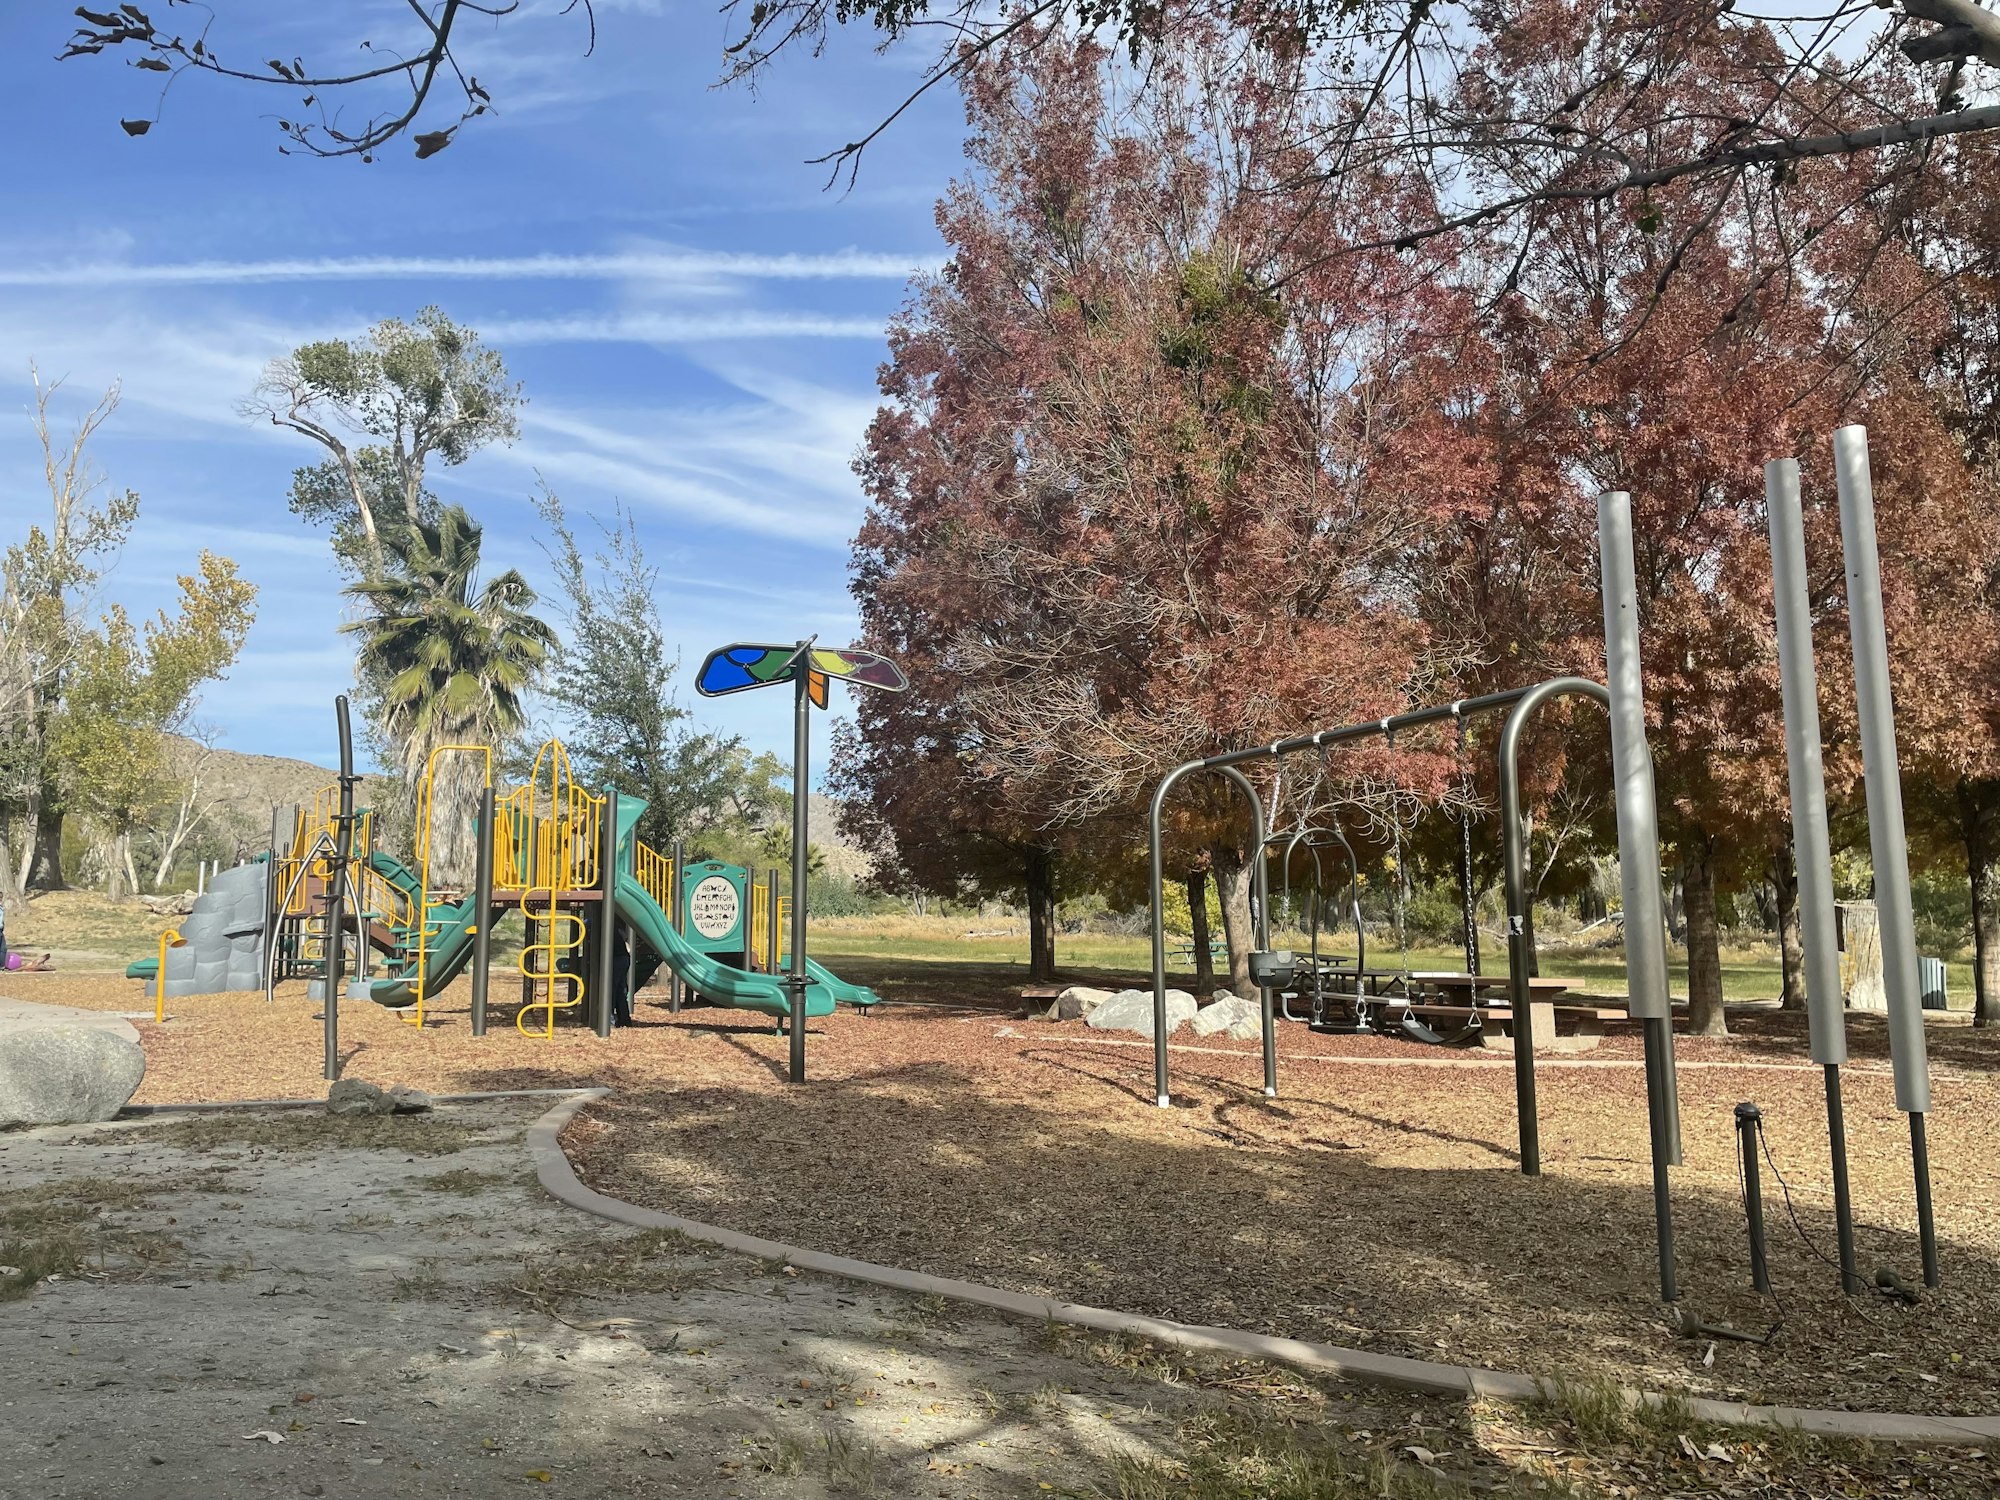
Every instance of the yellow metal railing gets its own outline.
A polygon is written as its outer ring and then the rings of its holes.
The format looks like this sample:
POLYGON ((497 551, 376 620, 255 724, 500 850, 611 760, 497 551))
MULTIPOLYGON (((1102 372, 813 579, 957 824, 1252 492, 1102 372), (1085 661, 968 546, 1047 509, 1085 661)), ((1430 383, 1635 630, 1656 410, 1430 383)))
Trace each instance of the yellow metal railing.
POLYGON ((602 827, 607 798, 593 794, 575 782, 567 753, 559 741, 550 740, 539 751, 529 782, 508 795, 496 810, 494 889, 524 892, 536 890, 588 890, 598 886, 602 827))
POLYGON ((165 1018, 164 1005, 164 985, 166 973, 168 947, 184 946, 184 940, 177 929, 168 929, 162 932, 159 942, 157 964, 155 975, 155 1023, 163 1023, 165 1018))
MULTIPOLYGON (((275 874, 281 889, 289 893, 281 917, 303 917, 311 902, 305 882, 292 883, 290 876, 319 847, 322 836, 330 844, 336 841, 340 790, 336 784, 317 791, 312 805, 298 810, 289 849, 279 855, 275 874)), ((409 932, 414 926, 414 903, 408 895, 372 867, 374 822, 372 810, 364 809, 355 818, 351 850, 350 881, 358 904, 357 913, 377 912, 391 926, 409 932)), ((331 874, 331 863, 322 853, 312 859, 306 873, 325 886, 331 874)))
POLYGON ((641 841, 635 841, 634 877, 659 908, 672 920, 676 874, 673 860, 641 841))
POLYGON ((770 892, 768 886, 753 877, 750 882, 749 925, 747 945, 751 966, 769 973, 772 969, 772 956, 769 952, 769 922, 770 892))
POLYGON ((789 933, 790 896, 783 894, 777 896, 775 928, 778 935, 778 954, 771 953, 771 936, 774 926, 771 916, 770 886, 753 878, 750 885, 750 904, 748 948, 752 965, 767 973, 776 972, 779 961, 783 958, 789 933))
MULTIPOLYGON (((420 890, 415 912, 414 935, 416 951, 412 1005, 400 1013, 405 1020, 421 1029, 428 986, 429 941, 441 933, 443 924, 433 922, 432 913, 456 902, 447 898, 433 898, 431 849, 434 829, 436 772, 441 758, 452 755, 476 755, 482 759, 482 788, 492 783, 492 749, 489 745, 454 744, 437 747, 428 755, 418 798, 416 845, 420 890)), ((488 913, 476 913, 475 921, 486 921, 488 913)), ((480 830, 480 837, 489 836, 487 830, 480 830)))
POLYGON ((575 780, 566 750, 553 738, 539 750, 528 781, 496 804, 493 869, 495 891, 519 892, 524 920, 539 924, 517 963, 529 986, 529 997, 515 1017, 517 1028, 525 1035, 553 1036, 556 1012, 581 1006, 586 988, 581 974, 560 968, 565 956, 580 955, 586 931, 582 918, 558 907, 563 893, 598 889, 607 797, 592 794, 575 780), (527 1022, 531 1013, 542 1012, 543 1025, 532 1031, 527 1022))

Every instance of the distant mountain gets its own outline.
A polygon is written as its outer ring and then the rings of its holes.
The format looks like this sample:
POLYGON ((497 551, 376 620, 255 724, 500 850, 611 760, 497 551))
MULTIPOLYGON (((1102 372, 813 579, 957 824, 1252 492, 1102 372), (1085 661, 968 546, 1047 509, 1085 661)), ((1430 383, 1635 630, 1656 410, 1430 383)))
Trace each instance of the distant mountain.
MULTIPOLYGON (((310 806, 321 789, 335 783, 336 771, 300 760, 219 749, 206 749, 192 741, 181 741, 178 756, 202 758, 203 800, 219 795, 214 817, 218 823, 235 828, 245 850, 263 847, 269 836, 274 807, 279 811, 281 822, 289 827, 294 806, 310 806)), ((356 793, 365 806, 369 787, 366 781, 356 793)))
MULTIPOLYGON (((203 782, 221 795, 217 819, 236 828, 246 850, 263 847, 270 828, 272 810, 275 806, 288 827, 293 805, 310 806, 320 789, 333 785, 337 775, 333 769, 305 761, 217 749, 208 751, 203 782)), ((809 837, 822 851, 828 873, 838 879, 859 880, 868 873, 872 860, 867 852, 842 836, 838 825, 839 804, 824 795, 811 794, 808 809, 809 837)), ((382 793, 382 780, 369 776, 356 791, 361 806, 382 793)), ((186 741, 182 753, 200 754, 200 747, 186 741)))
POLYGON ((810 795, 808 806, 808 839, 822 850, 827 873, 838 880, 859 881, 869 873, 874 860, 866 850, 848 841, 841 833, 838 822, 840 805, 831 798, 816 793, 810 795))

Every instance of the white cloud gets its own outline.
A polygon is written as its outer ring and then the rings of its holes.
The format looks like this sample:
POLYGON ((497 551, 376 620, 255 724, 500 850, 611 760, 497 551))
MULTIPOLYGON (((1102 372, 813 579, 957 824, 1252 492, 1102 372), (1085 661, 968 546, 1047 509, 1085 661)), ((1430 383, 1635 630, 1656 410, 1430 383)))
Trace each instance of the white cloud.
POLYGON ((175 263, 81 262, 35 266, 0 265, 0 286, 114 289, 142 285, 243 284, 404 280, 682 280, 722 276, 766 280, 905 279, 940 265, 936 252, 896 254, 849 249, 822 254, 655 251, 576 255, 546 254, 505 257, 427 257, 385 256, 294 258, 241 261, 207 260, 175 263))
POLYGON ((811 547, 844 548, 859 520, 863 501, 849 464, 875 407, 867 400, 748 365, 716 371, 749 399, 698 403, 663 409, 589 412, 535 403, 524 414, 524 438, 506 457, 530 464, 560 492, 566 484, 587 484, 632 501, 677 512, 704 524, 792 539, 811 547))
POLYGON ((839 317, 811 313, 743 311, 734 313, 694 315, 630 313, 601 317, 572 317, 489 322, 480 331, 489 344, 529 345, 572 342, 670 344, 780 338, 883 339, 887 322, 881 317, 839 317))

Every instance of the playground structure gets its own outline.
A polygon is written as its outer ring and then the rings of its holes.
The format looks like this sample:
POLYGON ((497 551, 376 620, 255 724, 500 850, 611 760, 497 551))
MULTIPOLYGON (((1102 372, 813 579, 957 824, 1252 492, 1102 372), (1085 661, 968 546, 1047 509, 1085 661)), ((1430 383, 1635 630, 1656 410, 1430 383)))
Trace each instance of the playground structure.
MULTIPOLYGON (((420 783, 413 868, 380 845, 377 818, 365 807, 347 814, 348 852, 341 860, 342 792, 337 781, 285 819, 274 813, 272 851, 213 880, 166 954, 164 997, 263 988, 268 1000, 280 982, 305 977, 315 998, 329 1002, 328 972, 351 974, 338 995, 381 1003, 418 1027, 438 995, 470 967, 473 1033, 487 1031, 491 935, 496 924, 518 910, 525 935, 515 966, 522 988, 514 1024, 525 1035, 553 1037, 559 1012, 579 1012, 602 1037, 612 1030, 616 992, 632 993, 664 965, 687 992, 712 1004, 787 1019, 791 1009, 779 934, 787 911, 774 879, 754 883, 737 867, 661 854, 636 836, 646 803, 581 785, 559 740, 542 745, 526 783, 506 791, 493 786, 491 747, 451 744, 432 753, 420 783), (480 795, 471 830, 475 869, 470 885, 449 882, 442 864, 450 813, 441 808, 444 771, 474 767, 480 795)), ((878 997, 807 960, 806 1016, 827 1016, 839 1002, 866 1008, 878 997)), ((128 976, 153 980, 161 967, 159 958, 132 964, 128 976)))

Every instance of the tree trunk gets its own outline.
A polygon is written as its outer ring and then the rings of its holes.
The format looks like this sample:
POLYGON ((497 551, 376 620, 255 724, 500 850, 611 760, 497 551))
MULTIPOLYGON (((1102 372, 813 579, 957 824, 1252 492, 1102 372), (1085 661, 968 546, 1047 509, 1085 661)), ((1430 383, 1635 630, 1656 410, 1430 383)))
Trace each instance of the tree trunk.
POLYGON ((1958 784, 1962 836, 1966 848, 1972 910, 1975 994, 1974 1027, 2000 1025, 2000 838, 1995 837, 2000 831, 2000 783, 1958 784))
POLYGON ((121 900, 128 892, 124 889, 126 878, 124 852, 121 838, 114 837, 103 846, 103 856, 105 868, 105 892, 107 899, 114 901, 121 900))
POLYGON ((11 844, 8 838, 6 820, 0 816, 0 905, 21 905, 23 893, 18 881, 11 844))
POLYGON ((1053 980, 1055 972, 1056 891, 1054 857, 1048 849, 1030 849, 1024 857, 1024 872, 1030 933, 1029 981, 1045 983, 1053 980))
POLYGON ((1798 881, 1792 849, 1788 846, 1778 850, 1774 857, 1771 880, 1775 901, 1782 971, 1782 1009, 1789 1012, 1804 1012, 1807 1007, 1804 979, 1798 881))
POLYGON ((382 548, 378 530, 371 506, 355 460, 344 447, 336 443, 330 445, 347 481, 365 537, 369 555, 370 578, 379 578, 384 572, 382 548))
POLYGON ((1199 998, 1205 998, 1215 990, 1216 984, 1207 909, 1207 873, 1201 869, 1188 872, 1185 881, 1191 919, 1191 934, 1196 991, 1199 998))
POLYGON ((44 793, 36 804, 34 835, 26 875, 22 883, 29 888, 47 890, 65 889, 61 855, 64 815, 60 805, 44 793))
POLYGON ((1247 999, 1257 999, 1257 991, 1249 976, 1248 956, 1255 942, 1250 900, 1252 871, 1242 852, 1223 845, 1212 850, 1212 863, 1216 879, 1227 947, 1231 990, 1247 999))
POLYGON ((1722 993, 1713 842, 1703 830, 1693 830, 1681 840, 1682 881, 1688 961, 1689 1033, 1706 1036, 1728 1035, 1722 993))
POLYGON ((30 803, 25 809, 21 822, 21 840, 19 852, 10 856, 15 862, 9 871, 6 880, 15 892, 25 898, 34 848, 34 807, 30 803))

